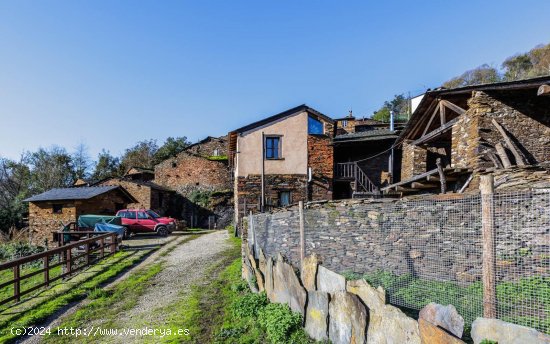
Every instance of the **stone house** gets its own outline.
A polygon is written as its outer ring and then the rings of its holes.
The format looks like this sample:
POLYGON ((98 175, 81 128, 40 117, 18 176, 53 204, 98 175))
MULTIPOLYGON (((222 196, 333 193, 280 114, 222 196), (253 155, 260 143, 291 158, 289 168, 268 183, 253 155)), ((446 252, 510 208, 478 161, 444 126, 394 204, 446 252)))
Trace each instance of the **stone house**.
POLYGON ((62 188, 52 189, 43 193, 28 198, 24 201, 29 203, 29 225, 32 237, 32 241, 36 243, 43 243, 44 239, 52 240, 52 232, 62 229, 62 224, 76 221, 80 215, 87 214, 113 215, 119 210, 127 207, 130 204, 138 201, 123 188, 118 186, 80 186, 82 187, 62 188))
POLYGON ((177 211, 180 217, 186 221, 188 226, 195 227, 211 227, 215 224, 219 229, 231 223, 233 217, 232 194, 227 155, 227 140, 226 136, 218 137, 209 137, 191 145, 175 156, 165 160, 155 166, 155 183, 176 192, 179 197, 176 201, 179 205, 177 211))
POLYGON ((397 141, 402 149, 401 180, 382 189, 385 193, 411 194, 409 193, 451 191, 460 193, 477 190, 479 183, 479 174, 498 171, 503 183, 522 175, 517 173, 517 169, 539 170, 539 179, 548 175, 546 165, 550 160, 550 98, 547 85, 550 84, 550 76, 518 81, 479 85, 452 89, 437 89, 424 94, 405 129, 401 133, 397 141))
POLYGON ((126 172, 124 175, 125 179, 137 180, 144 181, 149 181, 154 179, 155 175, 154 170, 152 169, 141 167, 130 167, 126 172))
POLYGON ((152 181, 146 181, 125 177, 121 178, 113 177, 95 183, 94 186, 120 186, 132 196, 137 201, 128 204, 127 207, 135 209, 142 208, 153 210, 161 215, 171 215, 173 195, 173 191, 165 187, 160 186, 152 181))
POLYGON ((334 165, 333 149, 331 145, 334 132, 334 121, 329 117, 305 105, 301 105, 229 132, 229 161, 232 172, 234 192, 235 218, 237 222, 250 211, 263 211, 274 207, 285 206, 302 201, 310 201, 332 199, 332 188, 334 165))
POLYGON ((400 151, 391 149, 400 131, 403 127, 403 123, 396 123, 392 131, 389 123, 366 118, 355 118, 351 112, 348 116, 336 119, 336 135, 333 139, 335 166, 334 191, 334 199, 341 199, 363 197, 369 197, 380 194, 380 188, 386 185, 399 176, 399 165, 392 162, 400 162, 400 151))

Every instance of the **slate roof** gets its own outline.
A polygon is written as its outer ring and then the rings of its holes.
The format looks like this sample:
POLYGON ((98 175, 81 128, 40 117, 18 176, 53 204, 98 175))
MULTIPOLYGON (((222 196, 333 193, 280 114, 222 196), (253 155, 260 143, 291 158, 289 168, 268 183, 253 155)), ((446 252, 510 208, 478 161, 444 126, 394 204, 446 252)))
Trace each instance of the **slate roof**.
POLYGON ((55 188, 40 194, 31 197, 24 200, 24 201, 29 202, 50 201, 59 200, 84 200, 92 198, 102 194, 113 190, 119 188, 118 186, 95 186, 93 187, 85 187, 63 188, 55 188))
POLYGON ((359 132, 349 133, 338 135, 334 137, 334 142, 351 141, 369 141, 376 140, 393 139, 398 138, 397 131, 392 131, 388 129, 380 129, 378 130, 374 130, 359 132))

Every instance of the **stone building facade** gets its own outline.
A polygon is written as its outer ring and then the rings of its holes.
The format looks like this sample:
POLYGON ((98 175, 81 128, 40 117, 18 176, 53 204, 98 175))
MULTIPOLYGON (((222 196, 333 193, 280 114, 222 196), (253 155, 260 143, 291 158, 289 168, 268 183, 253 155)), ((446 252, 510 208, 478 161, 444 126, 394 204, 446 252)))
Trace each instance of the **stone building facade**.
POLYGON ((176 216, 183 219, 189 227, 215 227, 222 228, 230 224, 233 218, 232 191, 227 156, 227 141, 226 136, 220 137, 209 137, 190 146, 175 156, 155 165, 155 183, 165 188, 175 191, 176 216))
POLYGON ((332 193, 334 161, 333 150, 331 145, 334 134, 334 123, 332 119, 305 105, 301 105, 278 114, 248 125, 229 133, 229 160, 234 180, 235 221, 238 225, 244 214, 292 204, 302 201, 310 201, 332 199, 332 193))
POLYGON ((163 216, 168 215, 174 215, 171 213, 173 206, 173 191, 150 181, 143 181, 124 178, 110 178, 95 184, 103 186, 114 185, 123 187, 126 191, 134 197, 137 201, 128 204, 128 208, 135 209, 151 209, 163 216))
POLYGON ((479 183, 479 174, 487 170, 502 169, 509 160, 512 167, 538 165, 550 161, 550 96, 537 95, 537 89, 542 85, 550 83, 550 76, 511 82, 481 85, 449 90, 441 89, 427 92, 412 116, 410 123, 398 139, 402 148, 401 181, 385 189, 406 192, 437 192, 439 188, 438 177, 433 172, 437 168, 436 163, 438 158, 445 173, 450 173, 448 191, 477 191, 479 183), (433 173, 425 178, 421 176, 433 173))
POLYGON ((85 214, 114 215, 119 210, 125 208, 130 204, 137 201, 130 194, 123 189, 117 186, 97 186, 93 187, 85 187, 58 189, 53 189, 44 193, 34 196, 26 200, 29 204, 29 225, 31 233, 32 242, 36 244, 43 244, 45 240, 51 241, 53 238, 52 233, 62 229, 63 224, 67 224, 71 222, 76 222, 79 216, 85 214))

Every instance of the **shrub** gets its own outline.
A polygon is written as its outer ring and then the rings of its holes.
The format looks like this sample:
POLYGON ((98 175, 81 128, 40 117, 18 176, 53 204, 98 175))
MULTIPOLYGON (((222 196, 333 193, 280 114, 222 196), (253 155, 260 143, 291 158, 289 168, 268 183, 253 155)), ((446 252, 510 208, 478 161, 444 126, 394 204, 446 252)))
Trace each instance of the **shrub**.
POLYGON ((259 311, 269 303, 265 293, 256 294, 252 293, 249 293, 242 296, 235 300, 234 304, 232 305, 232 309, 234 316, 239 317, 254 317, 258 315, 259 311))
POLYGON ((302 318, 300 314, 291 311, 288 305, 284 304, 280 304, 272 303, 274 304, 269 304, 259 312, 258 322, 265 329, 268 339, 273 343, 288 343, 292 332, 300 329, 302 322, 302 318))

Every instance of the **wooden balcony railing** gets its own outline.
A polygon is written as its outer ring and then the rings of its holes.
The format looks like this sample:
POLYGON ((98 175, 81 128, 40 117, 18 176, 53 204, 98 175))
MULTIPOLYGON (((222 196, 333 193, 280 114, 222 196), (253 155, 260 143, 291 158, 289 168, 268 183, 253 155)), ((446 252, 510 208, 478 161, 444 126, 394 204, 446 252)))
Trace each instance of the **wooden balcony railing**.
POLYGON ((356 162, 349 162, 347 163, 337 163, 335 171, 336 177, 342 179, 348 179, 354 182, 354 191, 359 192, 378 193, 379 190, 377 186, 370 180, 366 174, 356 162))

